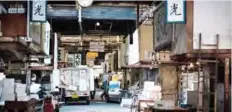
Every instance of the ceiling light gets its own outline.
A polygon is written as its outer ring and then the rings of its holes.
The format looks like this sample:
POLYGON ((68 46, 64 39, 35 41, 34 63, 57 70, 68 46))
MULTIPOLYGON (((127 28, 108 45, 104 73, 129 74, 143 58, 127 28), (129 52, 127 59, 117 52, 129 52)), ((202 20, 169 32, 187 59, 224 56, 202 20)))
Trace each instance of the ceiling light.
POLYGON ((189 67, 192 68, 194 67, 193 63, 190 63, 189 67))
POLYGON ((100 23, 98 22, 97 21, 96 26, 100 26, 100 23))

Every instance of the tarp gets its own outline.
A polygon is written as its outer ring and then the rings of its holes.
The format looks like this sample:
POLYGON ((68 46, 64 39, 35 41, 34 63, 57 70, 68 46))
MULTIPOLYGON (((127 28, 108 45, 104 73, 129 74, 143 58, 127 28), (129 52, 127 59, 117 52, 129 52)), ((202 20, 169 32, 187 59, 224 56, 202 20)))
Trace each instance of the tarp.
POLYGON ((110 81, 109 84, 109 89, 116 89, 120 88, 120 82, 118 81, 110 81))

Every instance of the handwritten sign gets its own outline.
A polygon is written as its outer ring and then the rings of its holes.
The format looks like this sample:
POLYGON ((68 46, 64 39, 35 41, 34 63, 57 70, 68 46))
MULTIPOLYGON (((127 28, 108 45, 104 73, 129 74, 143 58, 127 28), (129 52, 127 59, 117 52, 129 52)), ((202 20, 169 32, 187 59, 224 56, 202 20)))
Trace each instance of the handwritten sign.
POLYGON ((186 21, 185 18, 185 12, 186 8, 185 1, 183 0, 168 0, 166 3, 166 14, 167 22, 170 23, 184 23, 186 21))
POLYGON ((46 13, 47 5, 46 0, 33 0, 32 3, 32 21, 43 22, 47 21, 46 20, 46 13))

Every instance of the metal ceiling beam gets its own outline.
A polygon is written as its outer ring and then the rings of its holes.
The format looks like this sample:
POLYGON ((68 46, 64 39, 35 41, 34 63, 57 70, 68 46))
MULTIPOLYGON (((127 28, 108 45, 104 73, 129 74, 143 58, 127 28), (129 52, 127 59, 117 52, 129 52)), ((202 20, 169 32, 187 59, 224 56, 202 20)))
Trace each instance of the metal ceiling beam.
POLYGON ((102 42, 106 41, 104 42, 109 42, 122 43, 123 41, 123 37, 121 36, 88 36, 90 35, 86 36, 82 37, 82 38, 79 36, 78 35, 76 36, 72 35, 74 36, 69 35, 71 36, 65 35, 67 36, 63 35, 65 36, 61 36, 60 39, 62 43, 66 43, 64 42, 69 43, 82 42, 82 41, 86 42, 90 42, 94 41, 97 42, 102 41, 102 42))

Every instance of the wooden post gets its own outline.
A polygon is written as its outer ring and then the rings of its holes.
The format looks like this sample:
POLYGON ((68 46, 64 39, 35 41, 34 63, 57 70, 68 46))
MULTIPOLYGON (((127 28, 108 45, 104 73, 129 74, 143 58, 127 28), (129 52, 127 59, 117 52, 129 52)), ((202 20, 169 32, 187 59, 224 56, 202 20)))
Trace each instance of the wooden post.
POLYGON ((230 106, 229 103, 230 99, 229 98, 229 68, 230 70, 229 65, 230 59, 229 58, 225 58, 225 72, 224 76, 225 74, 224 78, 225 76, 224 83, 224 112, 230 112, 229 107, 230 106))

